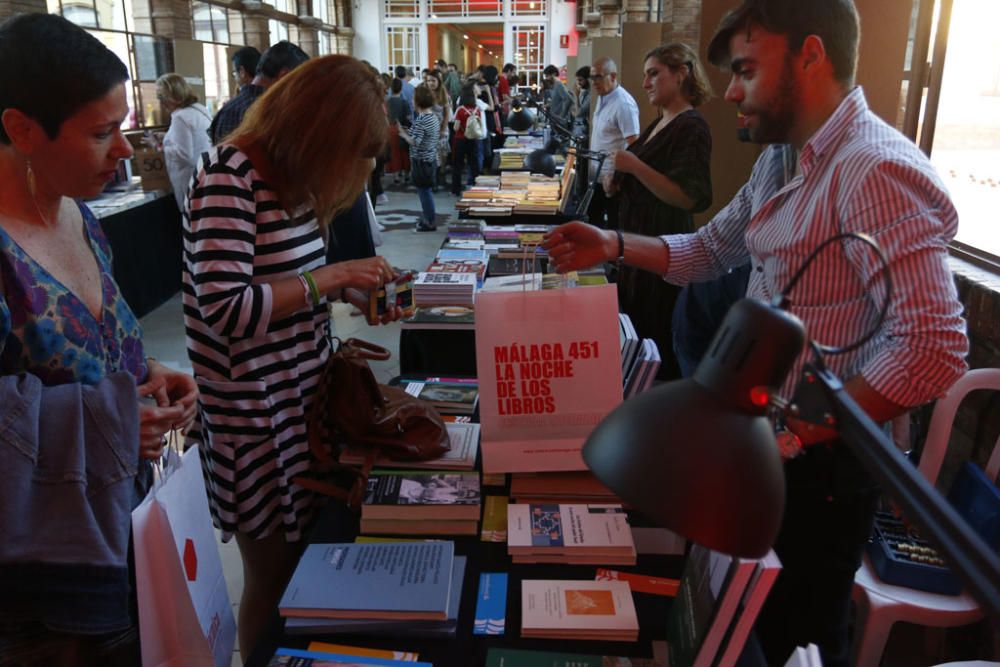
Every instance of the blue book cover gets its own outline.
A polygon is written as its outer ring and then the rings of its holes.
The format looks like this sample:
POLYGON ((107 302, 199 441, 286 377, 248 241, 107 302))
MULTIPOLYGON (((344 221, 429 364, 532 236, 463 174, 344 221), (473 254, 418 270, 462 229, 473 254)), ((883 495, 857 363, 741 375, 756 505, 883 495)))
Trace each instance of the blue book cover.
POLYGON ((473 633, 475 635, 503 635, 505 630, 505 623, 507 588, 507 582, 508 578, 506 573, 485 572, 480 574, 479 587, 473 633))
POLYGON ((397 660, 393 659, 330 653, 282 648, 278 648, 268 667, 311 667, 313 664, 332 667, 340 665, 347 667, 355 667, 359 665, 368 665, 386 667, 433 667, 432 663, 424 662, 397 660))
POLYGON ((289 635, 332 634, 378 634, 391 633, 395 636, 401 637, 418 636, 455 636, 467 557, 463 556, 454 556, 454 562, 447 621, 356 620, 352 619, 301 618, 295 617, 286 619, 285 630, 289 635))
POLYGON ((279 612, 284 616, 342 618, 447 620, 454 556, 454 543, 449 541, 313 544, 307 547, 279 604, 279 612))
POLYGON ((531 540, 532 546, 545 547, 560 547, 565 546, 564 531, 559 504, 530 504, 531 540))
POLYGON ((485 265, 488 257, 486 253, 480 249, 457 249, 441 248, 436 255, 436 261, 442 262, 449 261, 465 261, 469 260, 478 261, 485 265))

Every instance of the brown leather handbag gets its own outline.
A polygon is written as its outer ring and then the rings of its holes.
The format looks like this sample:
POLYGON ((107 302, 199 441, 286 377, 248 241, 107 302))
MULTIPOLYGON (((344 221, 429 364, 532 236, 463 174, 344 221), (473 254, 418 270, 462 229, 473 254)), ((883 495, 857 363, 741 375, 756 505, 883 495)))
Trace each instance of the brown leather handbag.
POLYGON ((359 509, 363 500, 368 475, 376 458, 381 455, 398 460, 427 460, 440 457, 451 448, 445 423, 432 406, 398 388, 379 384, 368 364, 368 360, 387 360, 391 353, 383 347, 355 338, 343 340, 332 338, 338 345, 327 361, 308 420, 309 446, 317 464, 308 476, 298 476, 294 481, 304 487, 345 501, 351 508, 359 509), (366 450, 365 461, 361 468, 340 464, 334 457, 341 443, 366 450))

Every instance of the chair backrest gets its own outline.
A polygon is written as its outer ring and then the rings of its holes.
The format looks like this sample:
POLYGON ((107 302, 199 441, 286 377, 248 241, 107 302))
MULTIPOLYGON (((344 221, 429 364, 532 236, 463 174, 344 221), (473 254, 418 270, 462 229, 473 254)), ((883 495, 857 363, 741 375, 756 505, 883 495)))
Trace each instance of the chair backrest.
MULTIPOLYGON (((960 403, 970 391, 988 389, 1000 391, 1000 368, 984 368, 970 370, 954 384, 935 406, 929 426, 927 436, 919 464, 919 470, 930 483, 936 483, 947 448, 955 416, 960 403)), ((997 439, 985 470, 988 479, 995 481, 1000 471, 1000 438, 997 439)))

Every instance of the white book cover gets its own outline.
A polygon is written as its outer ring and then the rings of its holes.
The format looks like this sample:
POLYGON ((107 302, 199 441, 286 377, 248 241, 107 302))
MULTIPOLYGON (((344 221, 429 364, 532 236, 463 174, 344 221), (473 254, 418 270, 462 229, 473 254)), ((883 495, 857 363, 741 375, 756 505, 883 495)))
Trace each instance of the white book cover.
MULTIPOLYGON (((485 279, 481 291, 485 292, 508 291, 535 290, 541 289, 542 281, 542 273, 528 273, 526 274, 516 274, 505 276, 492 276, 485 279)), ((526 266, 530 267, 531 263, 530 255, 528 261, 524 262, 526 266)))
POLYGON ((638 621, 630 588, 627 582, 621 581, 555 580, 522 580, 522 631, 578 631, 583 630, 633 632, 638 632, 638 621))
POLYGON ((576 504, 553 504, 520 503, 508 505, 508 547, 511 553, 545 550, 602 549, 618 549, 634 551, 634 544, 627 517, 620 505, 576 504))
POLYGON ((475 273, 428 272, 419 272, 414 283, 414 287, 423 286, 429 286, 433 287, 442 286, 467 286, 474 289, 477 281, 475 273))

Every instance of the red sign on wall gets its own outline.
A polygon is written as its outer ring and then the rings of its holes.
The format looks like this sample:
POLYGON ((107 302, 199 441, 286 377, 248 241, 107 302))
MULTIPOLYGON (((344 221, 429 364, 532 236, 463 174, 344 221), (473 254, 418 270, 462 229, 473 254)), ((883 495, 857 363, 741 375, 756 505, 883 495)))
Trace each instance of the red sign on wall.
POLYGON ((569 34, 564 34, 559 36, 559 44, 560 48, 569 48, 569 34))

